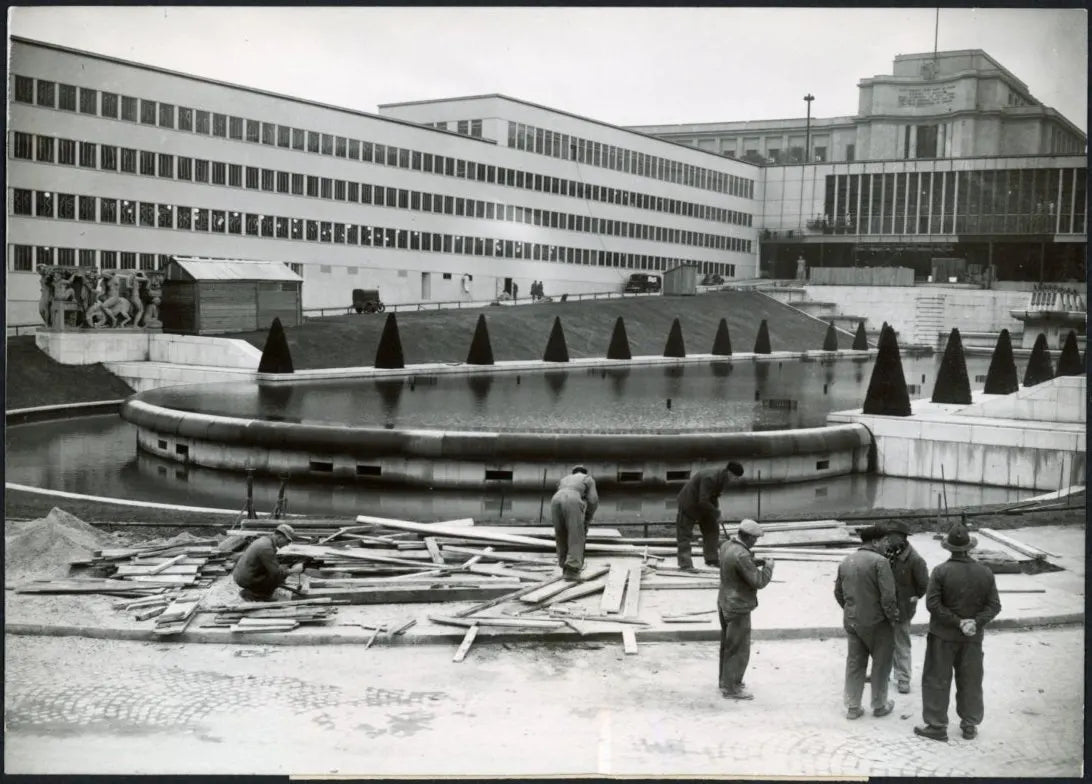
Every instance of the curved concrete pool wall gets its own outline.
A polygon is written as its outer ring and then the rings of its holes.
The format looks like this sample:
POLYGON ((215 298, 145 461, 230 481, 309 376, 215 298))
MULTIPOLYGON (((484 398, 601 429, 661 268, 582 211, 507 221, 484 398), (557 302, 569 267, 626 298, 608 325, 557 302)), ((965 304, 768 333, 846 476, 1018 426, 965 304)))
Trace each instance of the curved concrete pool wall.
POLYGON ((451 488, 479 488, 494 484, 529 490, 551 485, 577 462, 584 463, 602 486, 660 487, 684 481, 699 466, 736 459, 745 464, 747 482, 798 482, 871 470, 872 436, 864 425, 852 424, 793 430, 738 433, 504 433, 310 425, 229 417, 173 410, 130 398, 122 405, 121 416, 138 428, 138 446, 151 454, 181 462, 219 469, 349 481, 365 481, 451 488))

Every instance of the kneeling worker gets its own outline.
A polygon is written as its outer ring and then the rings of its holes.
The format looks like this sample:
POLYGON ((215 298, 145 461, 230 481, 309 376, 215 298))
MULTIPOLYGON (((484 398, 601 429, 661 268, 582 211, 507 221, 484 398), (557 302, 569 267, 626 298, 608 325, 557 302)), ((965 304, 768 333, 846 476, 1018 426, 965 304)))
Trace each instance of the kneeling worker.
POLYGON ((290 568, 278 562, 276 558, 276 551, 292 541, 294 537, 293 527, 282 523, 268 536, 261 536, 252 541, 238 560, 233 570, 233 580, 241 587, 240 596, 247 601, 270 601, 276 588, 283 584, 288 575, 301 572, 303 567, 302 562, 290 568))
POLYGON ((578 580, 584 565, 584 551, 587 530, 598 506, 599 500, 595 482, 583 465, 572 468, 571 474, 564 477, 559 481, 557 490, 551 499, 551 514, 554 526, 557 556, 564 577, 569 580, 578 580))

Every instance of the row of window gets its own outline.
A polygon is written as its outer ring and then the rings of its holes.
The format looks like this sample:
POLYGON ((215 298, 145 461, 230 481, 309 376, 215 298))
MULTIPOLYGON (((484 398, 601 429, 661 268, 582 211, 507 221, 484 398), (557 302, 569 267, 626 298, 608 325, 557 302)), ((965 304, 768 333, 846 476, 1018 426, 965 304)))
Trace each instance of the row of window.
MULTIPOLYGON (((682 264, 699 265, 703 270, 712 263, 718 272, 725 264, 685 259, 460 235, 455 235, 296 218, 87 196, 15 189, 12 201, 16 215, 35 215, 45 218, 95 220, 96 205, 100 222, 132 226, 355 245, 603 266, 663 270, 682 264)), ((750 252, 750 240, 737 240, 741 252, 750 252)))
POLYGON ((1086 229, 1087 191, 1087 168, 1072 169, 1020 169, 948 172, 917 172, 827 176, 825 182, 824 213, 834 233, 863 234, 919 234, 1034 233, 1055 234, 1084 233, 1086 229))
MULTIPOLYGON (((461 135, 465 135, 477 138, 482 138, 483 134, 483 126, 481 118, 472 120, 461 120, 455 121, 455 132, 461 135)), ((437 121, 433 122, 421 123, 426 127, 432 127, 443 130, 450 130, 450 121, 437 121)))
POLYGON ((669 159, 537 127, 508 121, 508 146, 521 150, 665 181, 746 198, 754 198, 754 184, 753 180, 669 159))
MULTIPOLYGON (((54 163, 206 183, 343 200, 355 200, 338 194, 353 187, 354 183, 298 173, 219 162, 15 131, 11 143, 12 156, 17 159, 54 163)), ((553 194, 742 226, 752 226, 752 215, 747 213, 543 175, 502 167, 475 163, 440 155, 414 153, 411 157, 408 150, 377 145, 378 161, 436 173, 553 194)))
POLYGON ((41 246, 12 245, 12 269, 16 271, 33 271, 36 267, 56 265, 67 266, 97 267, 103 270, 161 270, 165 268, 171 257, 165 254, 142 253, 104 250, 67 248, 57 248, 41 246))
MULTIPOLYGON (((445 158, 426 153, 266 122, 106 92, 17 75, 13 78, 15 101, 68 111, 78 111, 105 117, 191 132, 368 162, 372 161, 409 168, 414 159, 413 169, 443 173, 440 168, 422 167, 422 157, 445 158)), ((590 164, 630 171, 639 166, 650 177, 677 182, 701 179, 709 190, 753 198, 753 181, 661 158, 571 137, 577 144, 576 154, 584 154, 590 164)), ((459 161, 463 167, 484 169, 487 165, 468 161, 459 161)), ((514 124, 509 123, 509 146, 514 146, 514 124)), ((571 138, 566 135, 556 134, 559 140, 571 138)))

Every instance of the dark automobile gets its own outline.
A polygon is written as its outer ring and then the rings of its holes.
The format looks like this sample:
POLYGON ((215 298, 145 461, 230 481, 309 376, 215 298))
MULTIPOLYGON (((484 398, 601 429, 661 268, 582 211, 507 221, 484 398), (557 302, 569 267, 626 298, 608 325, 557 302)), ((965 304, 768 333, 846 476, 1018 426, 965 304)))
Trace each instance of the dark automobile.
POLYGON ((382 312, 386 309, 380 298, 378 290, 374 289, 353 289, 352 296, 353 303, 352 306, 358 314, 363 313, 371 313, 382 312))
POLYGON ((635 273, 630 276, 624 288, 624 293, 659 293, 662 288, 662 279, 660 275, 645 273, 635 273))

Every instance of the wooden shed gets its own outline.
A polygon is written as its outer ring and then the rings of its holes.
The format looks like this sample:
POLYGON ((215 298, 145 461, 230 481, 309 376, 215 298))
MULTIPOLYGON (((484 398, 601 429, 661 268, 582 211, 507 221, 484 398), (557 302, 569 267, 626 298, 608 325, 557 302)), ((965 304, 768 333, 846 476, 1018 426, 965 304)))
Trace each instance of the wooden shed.
POLYGON ((283 263, 182 257, 172 257, 166 269, 160 314, 164 332, 192 334, 210 334, 268 329, 274 318, 279 318, 284 327, 297 326, 302 323, 302 278, 283 263))
POLYGON ((697 277, 697 267, 693 265, 681 265, 664 272, 663 293, 667 295, 696 295, 697 277))

